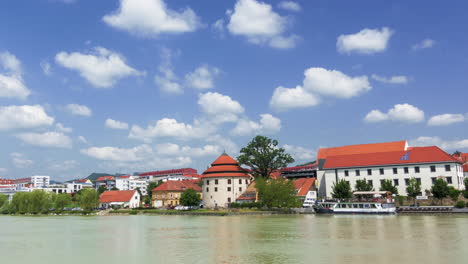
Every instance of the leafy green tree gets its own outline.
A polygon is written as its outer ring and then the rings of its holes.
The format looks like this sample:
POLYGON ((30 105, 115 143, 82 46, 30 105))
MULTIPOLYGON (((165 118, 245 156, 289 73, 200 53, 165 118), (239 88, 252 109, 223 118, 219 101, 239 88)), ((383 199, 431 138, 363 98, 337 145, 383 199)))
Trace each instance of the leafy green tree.
POLYGON ((252 171, 255 178, 261 177, 265 179, 269 178, 272 172, 276 171, 287 166, 287 164, 294 162, 294 160, 290 154, 286 153, 284 149, 278 147, 278 142, 279 141, 262 136, 257 136, 246 146, 240 150, 241 155, 237 157, 239 164, 248 166, 252 171))
POLYGON ((460 194, 460 191, 456 189, 456 188, 452 186, 448 186, 448 196, 453 200, 451 201, 455 202, 457 201, 460 194))
POLYGON ((184 206, 198 206, 200 203, 200 195, 194 190, 190 188, 190 189, 185 190, 181 195, 180 200, 180 204, 184 206))
POLYGON ((406 189, 408 196, 413 198, 413 202, 414 204, 416 200, 416 196, 420 195, 421 191, 421 186, 420 182, 415 179, 416 178, 412 178, 410 179, 406 189))
POLYGON ((349 182, 348 182, 343 179, 342 179, 337 182, 336 181, 332 187, 332 197, 336 199, 350 199, 352 196, 351 186, 350 186, 349 182))
POLYGON ((99 195, 106 191, 107 191, 106 187, 101 185, 101 186, 98 187, 97 192, 99 195))
POLYGON ((93 189, 83 189, 83 190, 79 196, 79 203, 81 208, 85 211, 90 211, 99 206, 99 195, 97 191, 93 189))
POLYGON ((34 190, 28 195, 30 196, 29 203, 29 207, 27 212, 35 214, 40 213, 44 213, 48 212, 50 208, 51 208, 55 193, 49 193, 42 190, 34 190))
POLYGON ((118 191, 119 189, 118 188, 114 186, 114 187, 110 189, 113 191, 118 191))
POLYGON ((396 186, 393 185, 391 180, 389 179, 384 179, 381 184, 380 191, 384 191, 391 192, 391 194, 398 194, 398 190, 396 186))
MULTIPOLYGON (((356 181, 355 190, 356 191, 373 191, 374 189, 372 185, 373 184, 367 183, 369 182, 365 179, 360 179, 356 181)), ((359 199, 361 199, 366 195, 357 195, 359 199)))
POLYGON ((0 208, 1 208, 6 204, 8 203, 8 196, 3 194, 0 194, 0 208))
POLYGON ((437 179, 431 188, 431 192, 434 197, 438 199, 439 199, 440 203, 442 203, 442 199, 448 196, 449 192, 449 188, 447 183, 444 179, 438 178, 440 179, 437 179))
POLYGON ((27 192, 16 192, 13 196, 10 205, 10 213, 15 213, 24 214, 28 212, 29 210, 29 193, 27 192))
POLYGON ((273 179, 265 179, 260 177, 255 180, 255 186, 258 192, 259 199, 266 207, 271 208, 287 208, 300 207, 301 204, 297 196, 297 192, 294 186, 292 181, 283 178, 273 179))
POLYGON ((66 207, 70 205, 72 201, 70 195, 65 193, 61 193, 63 194, 58 194, 55 201, 55 208, 57 211, 61 211, 66 207))
POLYGON ((464 182, 465 190, 468 191, 468 177, 466 177, 465 179, 464 177, 464 182))

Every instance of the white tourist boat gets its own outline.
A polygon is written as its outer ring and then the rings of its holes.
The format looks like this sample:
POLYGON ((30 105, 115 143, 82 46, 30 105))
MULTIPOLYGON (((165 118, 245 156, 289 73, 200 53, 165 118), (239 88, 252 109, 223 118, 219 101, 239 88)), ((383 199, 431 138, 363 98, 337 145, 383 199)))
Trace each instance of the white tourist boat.
POLYGON ((368 202, 319 202, 314 208, 315 212, 321 214, 396 214, 396 208, 394 203, 368 202))

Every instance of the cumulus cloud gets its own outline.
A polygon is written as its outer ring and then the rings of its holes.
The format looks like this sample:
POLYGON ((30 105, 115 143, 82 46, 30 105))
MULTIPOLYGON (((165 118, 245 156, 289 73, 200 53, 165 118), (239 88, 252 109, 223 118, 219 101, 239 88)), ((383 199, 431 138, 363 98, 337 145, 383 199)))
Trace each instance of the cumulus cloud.
POLYGON ((175 94, 179 94, 183 93, 183 88, 179 81, 177 76, 174 72, 172 65, 172 58, 175 54, 169 49, 163 48, 161 52, 162 63, 159 67, 159 74, 156 74, 154 78, 155 83, 159 88, 162 92, 175 94))
POLYGON ((386 27, 381 28, 383 29, 370 29, 366 28, 355 34, 344 35, 340 35, 337 40, 337 48, 339 52, 345 54, 349 54, 354 52, 362 54, 372 54, 385 51, 388 45, 389 40, 393 33, 393 31, 386 27))
POLYGON ((228 12, 229 20, 227 27, 231 34, 243 36, 251 43, 262 45, 268 45, 273 48, 286 49, 295 47, 298 39, 300 38, 294 35, 285 35, 286 30, 289 22, 287 18, 279 15, 278 13, 274 12, 272 6, 266 3, 254 0, 238 0, 235 5, 233 12, 228 12))
POLYGON ((0 52, 0 66, 6 71, 3 73, 0 72, 0 97, 13 98, 25 99, 32 93, 26 86, 24 82, 22 77, 21 62, 12 54, 8 52, 0 52))
POLYGON ((153 149, 148 145, 145 144, 131 148, 121 148, 108 146, 104 147, 91 147, 80 151, 81 153, 99 160, 116 161, 138 161, 142 160, 147 159, 153 154, 153 149))
POLYGON ((425 117, 424 116, 424 112, 418 108, 412 105, 408 104, 397 104, 386 113, 384 113, 379 110, 373 110, 368 113, 364 119, 364 121, 369 123, 386 121, 388 120, 397 122, 408 123, 416 123, 423 122, 425 117))
POLYGON ((71 114, 76 115, 82 116, 89 117, 92 115, 92 112, 90 108, 84 105, 74 104, 68 104, 66 107, 66 108, 71 114))
POLYGON ((320 99, 315 95, 304 90, 303 86, 298 86, 295 88, 285 88, 281 86, 276 88, 270 101, 270 107, 278 112, 284 111, 296 108, 304 108, 314 106, 320 104, 320 99))
POLYGON ((313 161, 316 157, 317 151, 312 149, 308 149, 303 147, 285 144, 283 147, 287 153, 291 154, 296 161, 301 160, 313 161))
POLYGON ((55 162, 49 166, 49 169, 57 171, 67 171, 75 168, 80 164, 75 160, 65 160, 65 161, 57 163, 58 162, 55 162))
POLYGON ((57 123, 56 126, 57 131, 65 133, 70 133, 74 130, 72 128, 66 127, 62 124, 61 123, 57 123))
POLYGON ((215 67, 211 67, 207 65, 202 65, 194 70, 194 71, 189 73, 185 75, 185 79, 188 86, 193 88, 202 90, 206 89, 210 89, 214 87, 214 80, 217 75, 219 75, 220 71, 219 69, 215 67))
POLYGON ((414 50, 418 50, 425 49, 433 47, 436 43, 434 40, 430 39, 425 39, 418 43, 413 45, 412 48, 414 50))
POLYGON ((10 106, 0 107, 0 131, 19 129, 32 128, 52 125, 55 118, 48 116, 43 107, 39 105, 24 105, 22 106, 10 106))
POLYGON ((282 1, 278 4, 278 8, 283 9, 289 11, 297 12, 301 11, 301 7, 297 2, 291 1, 282 1))
POLYGON ((231 97, 214 92, 207 92, 199 95, 198 105, 201 107, 202 112, 210 116, 209 119, 216 123, 233 122, 238 119, 238 115, 244 112, 244 109, 239 102, 235 101, 231 97))
POLYGON ((132 126, 129 134, 129 138, 140 140, 147 142, 151 142, 153 138, 162 137, 171 137, 184 140, 196 138, 204 138, 207 132, 203 127, 199 127, 188 124, 178 122, 176 119, 164 118, 148 125, 147 128, 143 128, 137 125, 132 126))
POLYGON ((422 136, 417 138, 409 141, 410 145, 415 146, 437 146, 445 150, 450 150, 467 149, 468 147, 468 139, 454 140, 443 140, 443 139, 439 137, 422 136))
POLYGON ((427 124, 430 126, 443 126, 450 125, 456 123, 464 122, 467 118, 462 114, 440 114, 442 115, 437 115, 433 116, 429 119, 427 124))
POLYGON ((108 118, 105 122, 105 126, 112 129, 121 130, 127 130, 129 126, 128 125, 127 123, 123 122, 122 122, 108 118))
POLYGON ((21 133, 16 135, 17 138, 28 144, 35 146, 41 147, 60 148, 72 148, 72 142, 70 138, 64 134, 60 132, 46 132, 44 133, 21 133))
POLYGON ((234 135, 243 136, 255 134, 273 134, 279 132, 281 128, 281 120, 275 117, 270 114, 262 114, 259 122, 255 122, 251 120, 247 119, 240 119, 237 124, 235 128, 230 132, 234 135))
POLYGON ((200 148, 187 146, 181 146, 177 144, 171 143, 165 143, 163 144, 158 144, 156 147, 156 153, 160 155, 167 156, 185 156, 196 157, 211 156, 220 155, 221 151, 220 147, 215 145, 206 145, 200 148))
POLYGON ((117 53, 102 47, 95 47, 94 52, 84 53, 75 52, 69 53, 63 51, 58 53, 55 57, 55 61, 62 66, 71 70, 77 71, 84 78, 95 87, 100 88, 110 88, 116 84, 120 79, 131 76, 139 76, 145 74, 127 65, 123 56, 117 53))
POLYGON ((11 153, 10 152, 10 157, 13 164, 16 168, 26 168, 31 167, 34 163, 34 161, 27 158, 24 154, 15 152, 11 153))
POLYGON ((400 75, 388 77, 381 76, 379 75, 373 74, 371 77, 375 80, 379 82, 393 84, 404 84, 408 83, 408 79, 406 76, 400 75))

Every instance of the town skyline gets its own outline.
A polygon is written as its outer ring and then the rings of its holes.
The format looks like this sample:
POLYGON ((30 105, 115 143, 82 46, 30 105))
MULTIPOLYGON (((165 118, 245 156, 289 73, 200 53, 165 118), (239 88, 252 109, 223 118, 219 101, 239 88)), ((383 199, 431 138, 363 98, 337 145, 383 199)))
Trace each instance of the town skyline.
POLYGON ((93 172, 130 173, 190 167, 203 172, 213 159, 225 151, 233 157, 258 133, 275 139, 297 160, 292 165, 313 161, 319 148, 359 144, 408 140, 411 146, 438 146, 449 153, 468 150, 468 137, 461 131, 468 131, 465 78, 468 67, 466 42, 463 11, 468 4, 455 0, 451 6, 427 1, 422 5, 405 1, 366 1, 343 3, 324 1, 258 1, 252 0, 212 1, 208 4, 184 0, 173 2, 158 0, 119 1, 43 0, 33 2, 15 1, 0 10, 0 30, 7 33, 0 37, 0 139, 1 146, 0 178, 20 178, 35 175, 50 175, 51 179, 61 181, 86 177, 93 172))

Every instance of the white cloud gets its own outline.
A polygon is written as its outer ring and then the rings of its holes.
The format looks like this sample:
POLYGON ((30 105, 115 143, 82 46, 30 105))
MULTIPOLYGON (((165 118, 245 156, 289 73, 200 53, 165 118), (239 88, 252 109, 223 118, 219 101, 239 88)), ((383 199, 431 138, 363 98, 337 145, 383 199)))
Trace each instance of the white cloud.
POLYGON ((50 63, 46 61, 42 61, 40 64, 40 66, 44 74, 48 76, 52 74, 51 67, 50 63))
POLYGON ((278 8, 290 11, 297 12, 301 11, 301 7, 297 2, 291 1, 283 1, 278 4, 278 8))
POLYGON ((297 36, 285 36, 284 34, 288 25, 288 19, 274 12, 271 5, 263 2, 252 0, 238 0, 234 8, 234 12, 229 14, 229 22, 227 26, 228 29, 231 34, 236 35, 245 36, 250 43, 262 45, 266 44, 272 47, 285 49, 294 47, 299 39, 297 36))
POLYGON ((112 129, 123 130, 127 130, 129 126, 128 125, 127 123, 123 122, 122 122, 108 118, 105 122, 105 126, 112 129))
POLYGON ((32 93, 26 86, 22 78, 21 62, 12 54, 8 52, 0 52, 0 64, 5 71, 6 69, 6 73, 0 73, 0 97, 13 98, 25 99, 32 93))
POLYGON ((212 142, 218 145, 231 155, 236 157, 239 151, 239 148, 236 143, 224 135, 223 136, 218 134, 205 138, 207 139, 204 139, 208 142, 212 142))
POLYGON ((167 48, 163 48, 161 52, 161 56, 162 62, 159 68, 159 74, 155 75, 154 79, 155 83, 160 89, 162 91, 166 93, 179 94, 183 93, 183 88, 179 81, 177 76, 174 72, 172 65, 172 57, 174 56, 174 52, 167 48))
POLYGON ((379 110, 373 110, 368 113, 364 119, 364 121, 372 123, 373 122, 380 122, 389 120, 392 121, 406 123, 418 123, 424 121, 424 112, 416 107, 412 105, 408 104, 397 104, 386 113, 384 113, 379 110))
POLYGON ((187 7, 179 12, 168 8, 164 0, 121 0, 120 3, 119 9, 103 17, 103 21, 109 25, 118 29, 127 31, 132 34, 144 37, 155 37, 164 33, 178 33, 193 32, 201 26, 200 20, 193 10, 187 7))
POLYGON ((193 87, 193 88, 202 90, 206 89, 210 89, 214 87, 214 80, 217 75, 219 75, 220 71, 218 68, 205 65, 204 65, 197 68, 192 72, 189 73, 185 75, 185 79, 189 87, 193 87))
POLYGON ((23 154, 15 152, 11 153, 10 152, 10 157, 13 164, 16 168, 26 168, 31 167, 34 163, 34 161, 26 158, 23 154))
POLYGON ((106 146, 107 147, 91 147, 80 151, 81 153, 99 160, 116 161, 139 161, 147 159, 152 156, 153 152, 152 148, 145 144, 131 148, 122 148, 106 146))
POLYGON ((88 140, 83 136, 78 136, 78 140, 82 143, 85 144, 89 144, 88 140))
POLYGON ((238 119, 238 115, 244 112, 244 109, 239 102, 235 101, 231 97, 214 92, 206 92, 208 93, 200 94, 199 97, 198 104, 204 113, 210 116, 210 120, 216 123, 233 122, 238 119))
POLYGON ((449 140, 449 141, 441 139, 440 137, 434 137, 422 136, 410 141, 410 145, 415 146, 437 146, 445 150, 452 150, 467 149, 468 147, 468 139, 456 140, 449 140))
POLYGON ((304 90, 302 86, 298 86, 295 88, 285 88, 281 86, 276 88, 270 101, 270 107, 276 111, 280 112, 285 111, 296 108, 304 108, 314 106, 320 104, 320 99, 315 95, 304 90))
POLYGON ((147 142, 151 142, 153 138, 160 137, 171 137, 184 140, 189 139, 198 138, 202 138, 206 136, 206 132, 204 128, 200 127, 196 127, 189 124, 181 123, 174 119, 168 118, 164 118, 153 123, 149 124, 146 129, 136 125, 132 126, 129 134, 129 138, 140 140, 147 142))
POLYGON ((467 119, 466 118, 463 114, 440 114, 442 115, 437 115, 433 116, 429 119, 427 124, 430 126, 443 126, 450 125, 456 123, 463 122, 467 119))
POLYGON ((214 30, 222 34, 223 33, 225 29, 224 24, 224 19, 219 19, 217 20, 211 25, 214 30))
POLYGON ((61 123, 57 123, 56 126, 57 131, 65 133, 70 133, 74 130, 72 128, 66 127, 62 124, 61 123))
POLYGON ((93 114, 92 113, 91 109, 84 105, 74 104, 68 104, 66 107, 66 108, 71 114, 76 115, 82 116, 89 117, 93 114))
POLYGON ((156 149, 157 154, 165 156, 187 156, 194 157, 213 156, 220 155, 221 151, 220 147, 215 145, 206 145, 200 148, 195 148, 188 146, 181 146, 177 144, 169 143, 162 144, 157 144, 156 149))
POLYGON ((76 168, 79 164, 77 161, 73 160, 66 160, 64 161, 59 163, 55 162, 49 166, 49 169, 57 171, 67 171, 76 168))
POLYGON ((433 47, 436 43, 434 40, 430 39, 425 39, 418 43, 413 45, 412 48, 413 50, 417 50, 429 48, 433 47))
POLYGON ((95 47, 94 52, 86 53, 72 52, 74 53, 60 52, 55 57, 55 61, 64 67, 79 72, 81 76, 94 86, 100 88, 109 88, 113 86, 121 79, 126 77, 144 75, 145 73, 138 71, 127 65, 123 56, 119 54, 101 47, 95 47))
POLYGON ((308 149, 303 147, 285 144, 283 147, 287 153, 291 154, 296 161, 301 160, 313 161, 316 157, 317 152, 316 150, 308 149))
POLYGON ((375 80, 383 83, 396 84, 404 84, 408 83, 408 79, 407 77, 402 75, 392 76, 390 78, 384 77, 386 76, 381 76, 374 74, 371 77, 375 80))
POLYGON ((64 134, 59 132, 46 132, 44 133, 25 133, 17 134, 16 137, 28 144, 35 146, 41 147, 62 148, 72 148, 72 142, 70 138, 64 134))
POLYGON ((231 132, 231 134, 241 136, 256 134, 273 134, 278 132, 281 128, 281 120, 269 114, 263 114, 259 116, 261 117, 260 122, 256 122, 246 119, 240 119, 237 124, 235 128, 231 132))
POLYGON ((344 35, 340 35, 337 40, 337 50, 341 53, 349 54, 353 52, 364 54, 371 54, 385 51, 388 45, 389 40, 393 33, 393 31, 387 27, 383 27, 381 30, 377 29, 370 29, 366 28, 355 34, 344 35))
POLYGON ((43 107, 39 105, 25 105, 21 106, 10 106, 0 107, 0 131, 5 130, 21 129, 28 128, 32 128, 44 126, 48 126, 52 125, 54 121, 53 117, 48 116, 43 107))

